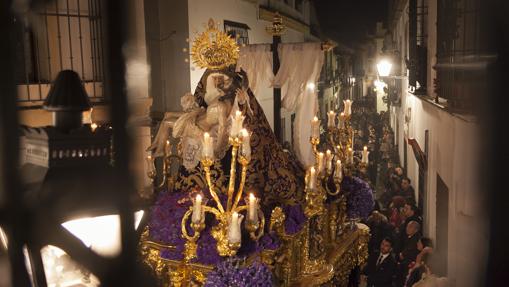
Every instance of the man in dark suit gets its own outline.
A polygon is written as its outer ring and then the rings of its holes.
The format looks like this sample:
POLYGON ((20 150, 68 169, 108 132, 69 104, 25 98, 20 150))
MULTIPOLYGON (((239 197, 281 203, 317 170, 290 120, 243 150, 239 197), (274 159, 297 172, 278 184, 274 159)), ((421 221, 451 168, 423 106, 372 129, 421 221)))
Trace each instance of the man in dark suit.
POLYGON ((417 242, 419 241, 420 237, 419 231, 421 227, 419 223, 415 221, 410 221, 406 227, 406 237, 403 242, 401 251, 398 255, 399 262, 399 266, 397 274, 396 286, 403 286, 407 275, 408 274, 409 264, 413 262, 416 258, 419 253, 417 246, 417 242))
POLYGON ((403 177, 401 181, 400 191, 400 195, 404 197, 407 203, 414 205, 416 204, 415 195, 415 191, 411 184, 411 180, 407 177, 403 177))
POLYGON ((362 272, 362 277, 365 281, 367 276, 367 287, 393 287, 393 280, 397 270, 396 262, 394 258, 391 253, 393 241, 389 237, 385 237, 382 241, 380 245, 380 252, 374 252, 369 255, 367 264, 362 272))

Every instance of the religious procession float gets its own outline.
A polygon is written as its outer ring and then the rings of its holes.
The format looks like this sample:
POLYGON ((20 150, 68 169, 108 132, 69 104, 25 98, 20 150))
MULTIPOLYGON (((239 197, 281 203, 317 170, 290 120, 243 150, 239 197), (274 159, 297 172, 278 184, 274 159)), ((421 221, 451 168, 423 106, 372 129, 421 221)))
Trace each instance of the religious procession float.
MULTIPOLYGON (((358 176, 369 163, 367 150, 353 151, 354 135, 350 120, 352 113, 352 101, 345 100, 343 113, 329 112, 326 128, 314 117, 307 121, 308 138, 303 132, 313 162, 305 167, 293 153, 285 150, 277 140, 247 78, 254 73, 240 68, 237 64, 241 53, 235 40, 216 28, 212 20, 205 31, 197 36, 193 44, 191 55, 195 64, 206 69, 194 93, 185 95, 181 101, 184 113, 172 124, 162 123, 147 156, 149 175, 158 191, 139 245, 140 257, 158 277, 163 286, 345 286, 352 269, 366 261, 369 229, 359 221, 368 216, 373 207, 373 195, 369 184, 358 176), (155 165, 156 158, 160 158, 163 166, 159 175, 155 165)), ((280 29, 280 22, 274 21, 274 30, 280 29)))

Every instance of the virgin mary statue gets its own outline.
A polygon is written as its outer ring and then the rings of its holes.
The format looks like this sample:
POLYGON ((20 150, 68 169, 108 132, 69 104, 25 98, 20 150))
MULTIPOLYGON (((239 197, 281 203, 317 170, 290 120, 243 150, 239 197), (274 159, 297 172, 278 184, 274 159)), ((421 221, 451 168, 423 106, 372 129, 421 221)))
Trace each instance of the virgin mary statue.
MULTIPOLYGON (((265 206, 272 206, 280 204, 287 204, 291 205, 302 203, 304 170, 292 153, 285 150, 277 140, 268 122, 262 109, 251 90, 247 76, 244 71, 236 72, 233 66, 218 70, 206 69, 195 91, 194 95, 188 94, 182 97, 181 102, 184 113, 174 124, 172 134, 174 138, 180 139, 180 151, 183 163, 179 170, 175 186, 176 190, 183 191, 207 187, 204 174, 200 164, 203 133, 208 132, 214 139, 214 153, 216 160, 212 171, 213 181, 219 187, 228 185, 231 155, 228 137, 232 119, 236 111, 241 111, 245 118, 242 126, 251 133, 250 140, 252 157, 248 169, 245 188, 254 192, 262 199, 265 206)), ((156 142, 149 148, 155 150, 156 154, 160 152, 166 139, 161 143, 156 142)), ((162 138, 159 134, 165 133, 160 129, 156 138, 162 138)))

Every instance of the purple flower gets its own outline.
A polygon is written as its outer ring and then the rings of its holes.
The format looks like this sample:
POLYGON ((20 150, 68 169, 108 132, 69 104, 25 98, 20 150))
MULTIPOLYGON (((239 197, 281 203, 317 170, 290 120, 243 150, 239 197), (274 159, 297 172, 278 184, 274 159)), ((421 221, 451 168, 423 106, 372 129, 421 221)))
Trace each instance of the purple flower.
POLYGON ((208 274, 206 283, 205 284, 206 287, 225 287, 234 286, 238 287, 249 286, 255 286, 266 287, 273 286, 272 281, 272 274, 268 267, 262 263, 256 262, 249 266, 243 266, 243 260, 238 258, 230 258, 218 264, 214 270, 208 274))
POLYGON ((342 187, 343 192, 346 192, 347 200, 347 216, 351 219, 358 218, 363 219, 367 218, 374 207, 373 191, 371 189, 368 183, 357 177, 345 177, 342 183, 342 187))

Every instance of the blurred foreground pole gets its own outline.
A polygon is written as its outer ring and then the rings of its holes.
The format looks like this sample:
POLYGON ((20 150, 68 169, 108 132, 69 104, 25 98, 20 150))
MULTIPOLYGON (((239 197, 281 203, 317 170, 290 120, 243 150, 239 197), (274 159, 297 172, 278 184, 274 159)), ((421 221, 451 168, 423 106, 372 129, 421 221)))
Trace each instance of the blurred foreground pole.
POLYGON ((0 224, 4 227, 9 239, 8 254, 11 266, 12 286, 21 287, 30 285, 23 254, 23 246, 27 242, 28 220, 28 214, 22 200, 22 193, 18 174, 19 152, 18 122, 16 104, 16 88, 14 76, 14 61, 13 36, 11 8, 11 1, 5 0, 0 4, 0 34, 3 38, 0 44, 0 134, 1 141, 0 146, 0 224))
POLYGON ((127 41, 127 1, 115 0, 108 0, 105 4, 105 35, 104 39, 106 44, 105 57, 106 61, 105 65, 106 93, 110 98, 110 112, 113 131, 113 142, 115 177, 115 189, 121 221, 121 240, 122 252, 118 259, 118 265, 113 274, 103 282, 103 286, 139 286, 140 275, 136 269, 136 237, 134 229, 133 211, 130 200, 134 194, 134 190, 129 173, 128 167, 131 142, 126 129, 128 115, 126 83, 125 74, 126 68, 123 48, 127 41))

